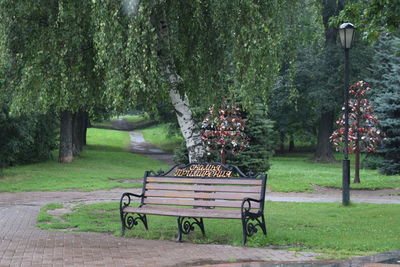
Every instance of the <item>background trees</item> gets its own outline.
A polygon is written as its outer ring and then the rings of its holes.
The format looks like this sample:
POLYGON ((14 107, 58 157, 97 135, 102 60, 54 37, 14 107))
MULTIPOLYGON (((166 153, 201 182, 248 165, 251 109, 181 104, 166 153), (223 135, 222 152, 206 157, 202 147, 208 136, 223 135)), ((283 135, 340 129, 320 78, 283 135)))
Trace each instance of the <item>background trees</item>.
POLYGON ((385 174, 396 174, 400 173, 400 85, 400 39, 398 33, 392 34, 383 34, 377 44, 371 67, 373 75, 371 82, 375 88, 372 98, 376 113, 381 122, 382 129, 386 134, 386 139, 381 150, 384 160, 379 167, 380 171, 385 174))
MULTIPOLYGON (((256 123, 268 140, 272 133, 268 133, 272 124, 279 134, 282 146, 285 140, 290 140, 290 150, 294 148, 295 140, 300 138, 316 143, 314 160, 325 162, 334 161, 328 138, 333 128, 333 120, 342 103, 342 66, 341 51, 333 22, 338 21, 351 11, 358 10, 360 5, 345 5, 346 1, 284 0, 253 1, 249 0, 217 1, 206 0, 192 1, 170 1, 98 0, 86 2, 57 0, 45 1, 24 0, 17 2, 6 0, 1 2, 0 45, 0 105, 10 110, 8 117, 33 112, 54 114, 60 121, 60 162, 68 162, 83 149, 88 118, 100 110, 122 112, 128 109, 139 109, 156 114, 175 113, 180 130, 184 137, 190 160, 200 160, 203 153, 198 126, 211 103, 218 105, 226 98, 239 99, 243 109, 256 123)), ((371 44, 357 41, 352 51, 351 77, 358 80, 368 78, 367 61, 372 55, 371 44)), ((389 29, 397 25, 396 15, 376 1, 372 0, 361 3, 371 10, 379 10, 383 29, 389 29)), ((274 146, 259 139, 257 143, 272 150, 274 146)), ((270 152, 259 156, 265 165, 270 152)), ((382 73, 390 72, 388 67, 382 73)))
POLYGON ((98 77, 94 71, 94 49, 92 40, 93 30, 91 23, 91 1, 26 1, 17 2, 11 1, 2 1, 0 6, 2 22, 4 29, 4 40, 7 54, 5 66, 6 70, 6 77, 5 86, 12 94, 12 100, 11 107, 13 112, 26 113, 33 111, 56 113, 60 118, 60 139, 59 162, 70 162, 83 148, 87 117, 87 113, 99 97, 98 90, 98 77))

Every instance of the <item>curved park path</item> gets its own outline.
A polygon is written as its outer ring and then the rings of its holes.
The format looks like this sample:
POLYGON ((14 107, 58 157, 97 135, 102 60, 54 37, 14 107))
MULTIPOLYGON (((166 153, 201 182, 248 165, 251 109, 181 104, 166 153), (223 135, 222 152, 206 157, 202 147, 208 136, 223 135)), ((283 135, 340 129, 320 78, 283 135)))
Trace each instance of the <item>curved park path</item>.
MULTIPOLYGON (((72 203, 89 203, 109 201, 118 201, 121 195, 127 189, 114 189, 110 190, 87 192, 40 192, 0 193, 0 266, 147 266, 192 266, 223 263, 234 266, 241 262, 245 266, 262 266, 272 263, 282 263, 319 262, 315 259, 316 253, 304 252, 297 252, 264 248, 258 248, 236 247, 224 245, 199 245, 186 242, 180 243, 172 241, 138 239, 112 236, 108 234, 54 232, 42 230, 35 226, 37 214, 41 206, 51 202, 72 203), (233 261, 238 263, 229 263, 233 261)), ((274 201, 318 202, 325 201, 340 201, 340 191, 329 190, 325 192, 320 190, 316 194, 298 193, 267 193, 267 199, 274 201)), ((357 202, 384 203, 400 203, 398 192, 384 190, 371 193, 362 192, 352 193, 352 201, 357 202)), ((131 132, 132 151, 138 153, 141 145, 141 153, 154 157, 167 163, 172 163, 169 155, 144 142, 139 134, 131 132)), ((369 262, 376 262, 379 257, 370 257, 369 262)), ((351 266, 361 266, 361 262, 354 261, 351 266)), ((384 255, 379 259, 386 259, 394 255, 384 255)), ((138 193, 139 189, 129 190, 138 193)), ((348 262, 342 266, 350 266, 348 262)))

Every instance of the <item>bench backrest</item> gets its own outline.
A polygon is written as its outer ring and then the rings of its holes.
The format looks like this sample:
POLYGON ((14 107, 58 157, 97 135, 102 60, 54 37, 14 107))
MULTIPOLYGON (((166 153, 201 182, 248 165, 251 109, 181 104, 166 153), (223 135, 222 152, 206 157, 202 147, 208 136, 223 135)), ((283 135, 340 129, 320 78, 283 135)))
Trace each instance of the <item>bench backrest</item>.
POLYGON ((198 164, 180 165, 176 166, 166 173, 155 174, 154 172, 146 172, 144 179, 142 205, 150 204, 155 205, 190 206, 202 207, 206 208, 213 207, 240 209, 242 202, 244 198, 253 198, 261 201, 260 204, 254 204, 251 208, 258 208, 263 211, 265 195, 266 179, 266 175, 247 176, 234 166, 224 165, 217 163, 211 164, 198 164), (224 174, 235 175, 234 177, 211 177, 215 175, 224 174), (215 170, 207 171, 207 166, 219 166, 215 170), (188 177, 187 174, 205 174, 208 176, 198 176, 188 177), (200 171, 197 172, 193 171, 195 165, 200 165, 200 171), (170 174, 177 174, 185 176, 174 176, 170 174))

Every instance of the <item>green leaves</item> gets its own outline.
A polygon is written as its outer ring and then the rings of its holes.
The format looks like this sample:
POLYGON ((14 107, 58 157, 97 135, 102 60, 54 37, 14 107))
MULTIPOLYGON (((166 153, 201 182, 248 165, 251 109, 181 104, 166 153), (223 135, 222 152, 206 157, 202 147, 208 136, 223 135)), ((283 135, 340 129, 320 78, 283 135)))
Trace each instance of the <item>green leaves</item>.
POLYGON ((9 58, 8 71, 10 75, 7 80, 7 86, 11 87, 13 92, 13 108, 18 111, 27 112, 33 110, 46 111, 53 107, 56 111, 67 109, 73 111, 80 109, 90 103, 90 98, 94 97, 94 84, 95 76, 93 72, 93 55, 92 32, 90 19, 91 3, 86 1, 80 2, 50 1, 21 1, 17 3, 6 0, 1 3, 1 17, 5 19, 2 25, 5 29, 4 39, 8 50, 9 58))
POLYGON ((100 105, 120 111, 140 105, 152 109, 168 97, 169 84, 164 70, 167 62, 174 65, 175 71, 183 80, 178 89, 189 96, 194 105, 206 106, 225 97, 240 95, 246 108, 251 108, 254 96, 266 98, 267 92, 275 82, 285 47, 290 43, 290 27, 286 27, 285 20, 294 16, 299 1, 290 0, 280 1, 276 0, 260 1, 247 0, 219 1, 204 0, 192 1, 140 1, 134 13, 124 12, 122 2, 112 0, 76 1, 51 0, 51 2, 26 0, 17 2, 5 0, 1 2, 2 38, 0 54, 8 72, 7 84, 13 89, 15 109, 23 111, 40 108, 47 111, 52 106, 57 110, 70 109, 71 111, 100 105), (156 31, 163 22, 166 26, 167 38, 160 38, 156 31))
POLYGON ((348 3, 343 11, 338 16, 331 19, 331 25, 337 27, 344 22, 351 21, 361 33, 361 38, 371 41, 376 41, 382 31, 395 31, 399 29, 400 25, 400 0, 370 0, 368 1, 357 1, 348 3))

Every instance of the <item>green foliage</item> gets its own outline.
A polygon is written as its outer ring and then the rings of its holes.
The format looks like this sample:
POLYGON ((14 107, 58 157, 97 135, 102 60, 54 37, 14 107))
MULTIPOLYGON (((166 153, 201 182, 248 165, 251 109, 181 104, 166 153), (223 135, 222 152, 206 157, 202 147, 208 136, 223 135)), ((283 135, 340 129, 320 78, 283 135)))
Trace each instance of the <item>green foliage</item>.
POLYGON ((359 0, 357 1, 352 1, 346 4, 345 9, 336 17, 332 18, 331 24, 337 27, 342 23, 350 21, 355 25, 358 30, 362 32, 362 38, 370 40, 377 40, 380 34, 385 31, 397 31, 400 26, 400 0, 371 0, 365 1, 359 0))
POLYGON ((400 89, 400 38, 394 35, 382 35, 376 46, 376 52, 373 59, 372 69, 373 73, 373 82, 376 91, 372 97, 376 113, 381 122, 381 126, 386 135, 386 139, 381 150, 384 160, 380 166, 380 171, 385 174, 391 175, 400 173, 400 89))
MULTIPOLYGON (((256 247, 264 247, 269 245, 280 246, 289 246, 295 250, 304 250, 325 253, 324 258, 344 258, 359 255, 366 255, 393 250, 398 248, 400 244, 398 238, 400 231, 398 224, 400 217, 398 211, 398 205, 356 204, 345 208, 337 203, 291 203, 267 202, 265 206, 265 212, 268 235, 264 237, 260 231, 248 240, 247 246, 256 247), (350 227, 355 224, 358 227, 350 227), (343 232, 347 232, 344 237, 343 232)), ((73 213, 67 214, 62 217, 67 225, 77 231, 111 232, 120 235, 120 220, 118 208, 118 203, 99 203, 78 207, 73 213)), ((196 243, 241 245, 242 229, 240 220, 203 219, 207 236, 203 237, 197 227, 190 235, 184 235, 184 239, 196 243)), ((135 229, 126 231, 126 236, 137 238, 175 240, 177 233, 176 218, 164 216, 153 216, 148 216, 149 229, 147 232, 140 223, 135 229)))
POLYGON ((274 125, 272 121, 267 119, 266 109, 264 105, 258 102, 253 108, 251 113, 249 113, 246 119, 246 126, 244 132, 249 139, 250 137, 248 148, 236 155, 229 155, 227 162, 231 164, 236 165, 245 173, 250 172, 258 173, 259 172, 263 173, 267 172, 270 168, 269 160, 272 156, 275 143, 276 145, 276 135, 273 129, 274 125))
POLYGON ((35 191, 51 191, 74 190, 86 191, 115 188, 133 188, 141 187, 143 175, 146 170, 159 170, 160 168, 165 170, 169 167, 161 162, 152 159, 146 156, 133 154, 128 152, 129 143, 130 141, 128 132, 99 129, 88 129, 88 145, 86 150, 70 164, 59 164, 56 160, 4 169, 3 174, 0 180, 0 190, 8 192, 35 191))
MULTIPOLYGON (((185 141, 182 141, 174 150, 173 157, 173 161, 177 164, 188 164, 189 162, 188 152, 185 141)), ((217 160, 216 158, 215 160, 211 160, 213 161, 217 160)))
POLYGON ((92 38, 94 29, 91 25, 91 17, 92 1, 46 1, 42 0, 36 1, 27 0, 15 2, 15 1, 6 0, 1 2, 0 7, 1 24, 3 29, 7 56, 5 64, 7 90, 13 91, 12 109, 23 112, 36 111, 46 111, 50 110, 58 112, 64 110, 76 111, 85 107, 94 105, 101 95, 98 90, 102 88, 94 71, 94 48, 92 38))
POLYGON ((381 166, 383 161, 383 157, 381 155, 377 154, 373 154, 369 153, 363 160, 361 164, 361 167, 365 169, 375 170, 379 168, 379 166, 381 166))
MULTIPOLYGON (((195 1, 140 1, 137 12, 124 12, 119 3, 111 0, 94 0, 93 19, 97 31, 94 36, 96 48, 98 52, 97 68, 104 71, 107 98, 118 108, 138 104, 148 109, 155 109, 158 103, 168 98, 169 82, 164 70, 170 63, 182 80, 178 89, 188 95, 192 104, 208 106, 219 99, 219 96, 228 94, 225 88, 232 94, 242 95, 246 107, 251 107, 251 99, 255 96, 265 96, 268 89, 272 87, 282 56, 283 40, 290 28, 282 22, 293 13, 302 4, 298 1, 288 0, 282 1, 272 0, 255 2, 250 0, 218 1, 205 0, 195 1), (162 22, 166 25, 165 34, 156 34, 162 22)), ((286 44, 292 41, 288 38, 286 44)))
POLYGON ((104 0, 97 0, 93 2, 93 9, 91 14, 93 25, 97 30, 94 34, 94 43, 97 51, 96 60, 96 69, 103 73, 105 89, 104 93, 104 97, 111 106, 118 111, 125 111, 127 107, 131 107, 138 104, 145 108, 155 109, 150 103, 158 103, 156 100, 166 96, 165 85, 159 75, 158 70, 156 35, 154 28, 151 23, 152 6, 158 1, 147 1, 141 2, 140 12, 129 14, 125 13, 120 1, 104 0))
MULTIPOLYGON (((294 60, 289 61, 284 58, 277 82, 270 92, 269 101, 269 118, 276 122, 275 128, 279 135, 282 143, 289 137, 301 135, 311 139, 317 135, 317 125, 321 115, 328 112, 332 114, 338 110, 343 102, 343 51, 337 41, 337 35, 335 30, 327 24, 328 18, 338 13, 342 7, 339 1, 320 1, 312 3, 299 10, 299 20, 308 27, 299 28, 296 36, 298 44, 288 51, 296 55, 294 60)), ((368 78, 367 67, 370 63, 368 59, 372 56, 372 49, 364 42, 356 42, 350 53, 350 76, 352 80, 358 77, 368 78)))
POLYGON ((7 109, 3 108, 0 113, 0 123, 1 127, 0 136, 0 168, 20 164, 43 161, 49 159, 51 156, 51 151, 56 147, 57 125, 56 120, 53 115, 40 115, 34 114, 22 116, 16 116, 10 115, 7 109))

